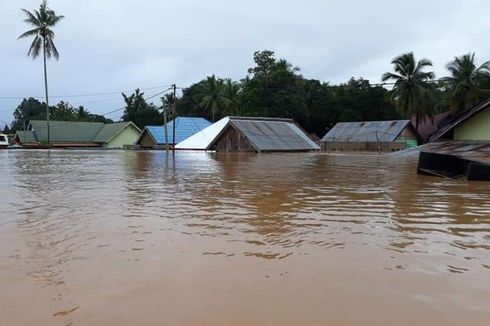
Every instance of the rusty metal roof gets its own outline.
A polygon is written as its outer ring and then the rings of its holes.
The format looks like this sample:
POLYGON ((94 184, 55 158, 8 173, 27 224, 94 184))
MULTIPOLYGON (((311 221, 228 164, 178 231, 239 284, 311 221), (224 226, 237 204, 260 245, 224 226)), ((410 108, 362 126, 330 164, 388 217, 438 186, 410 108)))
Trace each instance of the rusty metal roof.
POLYGON ((257 151, 292 151, 315 150, 321 149, 314 141, 309 138, 307 134, 290 119, 268 118, 257 118, 235 117, 230 117, 230 124, 242 133, 250 142, 257 151))
POLYGON ((391 120, 389 121, 375 121, 353 122, 339 122, 322 138, 322 142, 382 142, 393 142, 407 126, 411 126, 410 120, 391 120))

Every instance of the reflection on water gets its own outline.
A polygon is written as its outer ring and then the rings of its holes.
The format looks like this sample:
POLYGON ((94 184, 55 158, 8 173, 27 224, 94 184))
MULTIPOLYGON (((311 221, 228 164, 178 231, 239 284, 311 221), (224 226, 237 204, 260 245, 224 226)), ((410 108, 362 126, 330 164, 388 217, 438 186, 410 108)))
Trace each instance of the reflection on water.
MULTIPOLYGON (((254 281, 257 272, 271 283, 274 272, 283 278, 264 295, 289 295, 287 288, 294 288, 295 296, 310 297, 308 308, 336 298, 348 298, 357 312, 355 296, 359 301, 378 295, 391 305, 408 306, 422 315, 421 319, 443 324, 447 322, 443 317, 458 307, 459 312, 474 314, 465 322, 477 324, 484 318, 490 318, 488 309, 490 280, 490 185, 486 183, 448 180, 415 175, 415 158, 312 154, 272 154, 266 155, 181 152, 167 156, 165 152, 83 151, 1 151, 0 156, 1 187, 0 192, 0 306, 15 310, 8 317, 12 323, 30 320, 15 313, 16 299, 34 307, 39 300, 49 301, 38 310, 32 309, 32 318, 62 318, 65 323, 119 323, 110 311, 91 306, 89 302, 111 300, 117 293, 122 298, 132 297, 132 301, 120 304, 141 307, 118 317, 124 323, 160 324, 152 319, 141 319, 137 311, 146 311, 156 317, 161 310, 145 306, 145 296, 155 296, 156 301, 172 296, 184 300, 167 302, 173 321, 198 324, 254 323, 265 318, 261 313, 241 315, 242 310, 212 315, 196 308, 177 314, 195 297, 216 302, 240 301, 243 309, 254 306, 254 298, 263 298, 264 280, 254 281), (317 294, 303 287, 306 282, 314 282, 316 288, 330 291, 317 294), (141 284, 143 278, 146 292, 135 294, 131 284, 141 284), (234 290, 217 301, 215 293, 220 287, 224 291, 234 290), (154 290, 169 281, 175 287, 154 290), (360 281, 371 274, 373 284, 360 281), (229 269, 240 267, 240 277, 229 269), (326 281, 339 278, 336 287, 326 281), (38 293, 36 301, 27 293, 38 293)), ((326 323, 356 324, 356 318, 325 317, 320 311, 304 314, 309 308, 296 309, 293 301, 278 302, 261 304, 270 312, 281 311, 281 315, 267 319, 273 324, 280 324, 285 310, 292 313, 288 318, 296 323, 326 323)), ((391 324, 395 321, 388 314, 371 319, 374 324, 391 324)), ((371 306, 372 314, 382 306, 371 306)))

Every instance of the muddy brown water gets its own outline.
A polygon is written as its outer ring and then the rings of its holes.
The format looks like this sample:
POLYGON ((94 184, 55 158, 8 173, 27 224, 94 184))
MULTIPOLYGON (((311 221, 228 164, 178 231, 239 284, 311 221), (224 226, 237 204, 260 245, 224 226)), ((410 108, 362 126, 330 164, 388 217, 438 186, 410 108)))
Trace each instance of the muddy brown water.
POLYGON ((458 181, 416 175, 416 157, 404 157, 307 154, 220 155, 211 153, 180 152, 173 157, 161 152, 89 151, 0 151, 0 325, 490 325, 490 183, 458 181))

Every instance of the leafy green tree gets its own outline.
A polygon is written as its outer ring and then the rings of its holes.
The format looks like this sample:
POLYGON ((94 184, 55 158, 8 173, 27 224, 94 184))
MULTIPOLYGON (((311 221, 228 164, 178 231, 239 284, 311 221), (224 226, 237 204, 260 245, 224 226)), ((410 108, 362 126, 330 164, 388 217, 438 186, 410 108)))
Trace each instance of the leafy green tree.
POLYGON ((10 132, 11 131, 8 125, 5 125, 4 130, 3 128, 3 133, 8 135, 10 132))
POLYGON ((433 96, 433 86, 431 83, 435 76, 433 72, 427 72, 423 70, 432 66, 432 62, 427 59, 422 59, 417 62, 412 51, 401 55, 393 59, 391 63, 394 65, 394 73, 390 72, 386 72, 382 77, 382 81, 394 81, 394 86, 391 94, 391 98, 395 104, 408 119, 412 115, 416 115, 416 128, 418 131, 419 119, 430 116, 434 107, 435 102, 433 96))
POLYGON ((490 61, 485 62, 481 65, 477 67, 475 57, 475 53, 469 53, 464 55, 455 57, 453 61, 449 62, 446 67, 450 73, 449 77, 442 78, 449 95, 449 107, 454 111, 466 109, 476 104, 490 95, 490 61))
POLYGON ((123 121, 131 121, 141 128, 147 125, 159 125, 163 124, 163 116, 153 104, 148 104, 144 98, 144 93, 137 88, 134 93, 128 96, 126 94, 122 93, 126 106, 122 118, 123 121))
POLYGON ((277 61, 274 57, 274 52, 266 50, 254 54, 255 67, 248 69, 249 75, 242 82, 242 88, 240 104, 240 108, 245 115, 249 115, 275 117, 287 117, 295 119, 302 125, 307 117, 305 98, 304 78, 297 73, 298 69, 294 67, 285 60, 281 60, 277 61))
POLYGON ((53 57, 58 60, 59 56, 59 53, 54 43, 55 34, 52 29, 58 22, 65 17, 61 15, 56 15, 55 11, 51 10, 47 5, 47 1, 43 0, 38 10, 36 10, 32 13, 25 9, 21 10, 26 14, 27 18, 23 20, 34 28, 20 35, 18 39, 30 37, 34 37, 28 52, 28 56, 32 56, 34 60, 39 56, 42 50, 43 54, 44 70, 44 76, 46 103, 46 114, 48 122, 48 143, 49 141, 49 99, 48 92, 47 69, 47 59, 53 57))
POLYGON ((83 107, 84 106, 79 106, 76 113, 77 115, 77 120, 84 121, 88 120, 90 117, 90 112, 83 107))
POLYGON ((263 77, 269 74, 274 68, 276 64, 275 53, 269 50, 262 51, 258 51, 254 52, 253 58, 256 66, 248 69, 248 74, 254 77, 263 77))
POLYGON ((62 101, 60 101, 55 107, 51 107, 50 110, 50 114, 53 120, 58 121, 73 121, 77 120, 77 113, 74 107, 69 104, 69 103, 62 101))
POLYGON ((31 97, 32 98, 24 99, 21 102, 14 111, 13 115, 14 119, 11 126, 13 131, 24 130, 27 126, 30 120, 38 119, 41 120, 45 120, 46 118, 45 104, 36 99, 31 97))

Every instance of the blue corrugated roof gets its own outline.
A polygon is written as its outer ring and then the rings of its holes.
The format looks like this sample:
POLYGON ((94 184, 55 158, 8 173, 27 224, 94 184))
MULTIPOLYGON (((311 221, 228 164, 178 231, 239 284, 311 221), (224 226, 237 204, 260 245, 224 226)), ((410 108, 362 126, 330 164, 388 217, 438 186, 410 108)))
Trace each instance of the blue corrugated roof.
MULTIPOLYGON (((205 128, 212 124, 204 118, 196 117, 177 117, 175 121, 176 127, 176 133, 175 138, 176 144, 184 140, 205 128)), ((146 126, 145 129, 149 132, 152 137, 157 143, 159 145, 165 144, 165 126, 146 126)), ((173 138, 173 119, 167 123, 168 144, 172 144, 173 138)))

